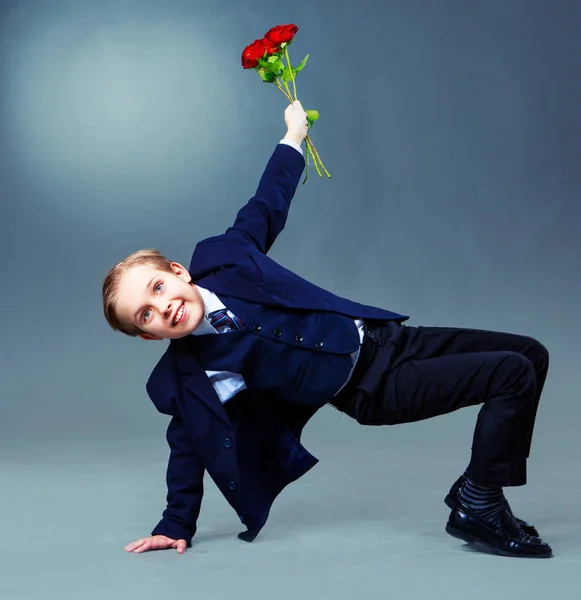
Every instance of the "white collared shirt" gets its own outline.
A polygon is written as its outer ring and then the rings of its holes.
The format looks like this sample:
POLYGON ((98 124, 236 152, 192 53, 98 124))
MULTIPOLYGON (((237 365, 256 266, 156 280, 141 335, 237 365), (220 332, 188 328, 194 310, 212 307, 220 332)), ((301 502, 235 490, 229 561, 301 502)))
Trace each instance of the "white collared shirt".
MULTIPOLYGON (((239 392, 247 387, 242 376, 238 374, 226 371, 205 371, 222 403, 226 402, 239 392)), ((210 324, 209 318, 209 314, 222 309, 226 308, 217 296, 213 293, 203 288, 196 286, 205 306, 205 313, 201 322, 198 326, 192 333, 192 335, 200 335, 226 333, 232 330, 227 324, 217 329, 210 324)), ((228 311, 231 317, 233 315, 228 311)))

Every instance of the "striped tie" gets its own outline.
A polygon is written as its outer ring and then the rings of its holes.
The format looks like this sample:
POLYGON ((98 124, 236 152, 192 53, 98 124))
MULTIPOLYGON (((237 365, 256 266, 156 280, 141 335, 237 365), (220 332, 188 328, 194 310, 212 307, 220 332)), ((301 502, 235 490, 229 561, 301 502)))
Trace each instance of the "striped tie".
POLYGON ((241 328, 245 325, 238 317, 229 315, 227 309, 220 309, 209 314, 208 317, 211 326, 218 330, 219 328, 228 327, 232 330, 236 330, 241 328))

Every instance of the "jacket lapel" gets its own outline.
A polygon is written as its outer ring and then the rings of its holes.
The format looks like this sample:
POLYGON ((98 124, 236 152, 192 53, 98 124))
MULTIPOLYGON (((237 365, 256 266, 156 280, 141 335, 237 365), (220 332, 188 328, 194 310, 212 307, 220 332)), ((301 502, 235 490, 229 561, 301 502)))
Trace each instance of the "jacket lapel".
POLYGON ((196 357, 193 348, 189 343, 188 337, 175 340, 171 342, 172 353, 176 363, 178 370, 182 375, 182 379, 184 386, 190 394, 196 397, 220 418, 228 424, 231 424, 224 406, 217 395, 203 368, 196 357))

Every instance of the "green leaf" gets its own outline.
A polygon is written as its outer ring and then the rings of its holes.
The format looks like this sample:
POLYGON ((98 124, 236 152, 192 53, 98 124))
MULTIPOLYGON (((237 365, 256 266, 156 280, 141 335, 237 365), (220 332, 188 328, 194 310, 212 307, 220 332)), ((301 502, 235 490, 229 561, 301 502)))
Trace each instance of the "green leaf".
POLYGON ((264 82, 271 83, 275 82, 277 76, 269 71, 267 71, 263 68, 257 68, 256 70, 258 74, 264 82))
POLYGON ((268 62, 272 64, 277 70, 277 72, 283 71, 284 65, 280 56, 276 55, 272 55, 268 57, 268 62))
POLYGON ((298 66, 294 68, 295 73, 301 72, 307 63, 309 56, 309 54, 307 54, 298 66))
POLYGON ((270 56, 269 60, 265 60, 261 59, 258 62, 260 66, 265 70, 279 77, 282 70, 282 63, 279 58, 276 62, 270 61, 270 56))
POLYGON ((287 82, 293 79, 294 75, 294 71, 291 67, 287 66, 283 69, 282 74, 282 79, 286 82, 287 82))
POLYGON ((305 110, 307 117, 308 126, 311 127, 315 121, 319 119, 319 115, 318 111, 314 110, 305 110))

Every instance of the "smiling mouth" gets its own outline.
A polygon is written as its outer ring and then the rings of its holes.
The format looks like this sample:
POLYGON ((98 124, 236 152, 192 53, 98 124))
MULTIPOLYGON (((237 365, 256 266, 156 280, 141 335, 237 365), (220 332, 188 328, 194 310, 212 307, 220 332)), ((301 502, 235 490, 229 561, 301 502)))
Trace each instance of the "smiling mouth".
POLYGON ((176 326, 182 322, 185 316, 185 305, 186 304, 182 303, 176 312, 172 321, 173 326, 176 326))

